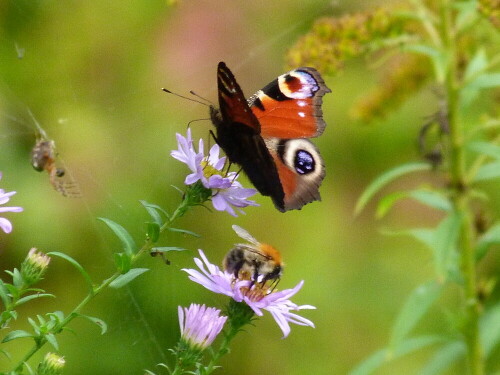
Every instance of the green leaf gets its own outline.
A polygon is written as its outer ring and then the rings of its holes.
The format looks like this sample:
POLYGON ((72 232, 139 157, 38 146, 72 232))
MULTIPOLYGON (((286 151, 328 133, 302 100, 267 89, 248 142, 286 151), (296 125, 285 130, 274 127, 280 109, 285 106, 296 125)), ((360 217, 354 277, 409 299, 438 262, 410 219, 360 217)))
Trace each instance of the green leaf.
POLYGON ((155 222, 148 222, 147 224, 146 222, 147 228, 147 234, 148 238, 150 238, 153 243, 156 243, 158 241, 160 234, 160 225, 155 222))
POLYGON ((95 324, 101 328, 101 334, 102 334, 106 333, 107 329, 107 324, 102 320, 98 318, 86 315, 81 314, 77 314, 78 317, 86 319, 90 321, 95 324))
POLYGON ((1 279, 0 281, 0 298, 2 301, 3 305, 7 308, 7 307, 11 302, 11 298, 8 293, 8 290, 5 284, 1 279))
POLYGON ((476 249, 476 256, 478 260, 483 258, 486 254, 490 246, 496 244, 500 244, 500 223, 497 223, 492 226, 481 236, 477 242, 476 249))
POLYGON ((434 256, 437 275, 441 278, 446 279, 447 273, 456 266, 451 264, 453 260, 457 260, 454 256, 456 252, 456 246, 462 221, 462 216, 454 212, 444 219, 441 222, 436 229, 432 248, 435 252, 434 256))
POLYGON ((496 161, 484 165, 480 167, 473 179, 474 182, 488 180, 490 179, 494 179, 500 177, 500 161, 496 161))
POLYGON ((420 189, 407 192, 399 192, 391 193, 383 197, 378 203, 376 217, 381 218, 386 215, 396 202, 402 199, 411 198, 421 203, 437 209, 447 211, 451 210, 452 206, 448 199, 438 192, 429 190, 420 189))
POLYGON ((454 341, 446 344, 441 348, 435 352, 430 361, 428 361, 425 367, 420 371, 419 375, 436 375, 441 374, 455 362, 462 359, 466 352, 466 347, 463 341, 454 341))
POLYGON ((67 261, 75 267, 82 275, 87 283, 88 286, 91 291, 93 291, 93 283, 90 276, 82 266, 74 259, 68 255, 60 252, 50 252, 46 255, 59 257, 67 261))
POLYGON ((114 280, 114 281, 109 284, 109 287, 114 288, 120 288, 129 283, 137 277, 146 272, 150 270, 146 268, 134 268, 125 274, 121 275, 114 280))
POLYGON ((140 200, 140 202, 148 212, 154 222, 161 226, 163 225, 163 221, 159 212, 163 213, 167 218, 168 220, 169 216, 168 213, 163 209, 160 206, 153 204, 146 202, 148 201, 140 200))
POLYGON ((16 306, 18 306, 31 300, 44 297, 48 297, 55 298, 55 295, 47 293, 41 293, 37 294, 34 294, 23 297, 16 302, 16 306))
POLYGON ((479 141, 475 141, 477 142, 472 142, 466 145, 467 149, 468 149, 477 153, 486 155, 496 159, 500 159, 500 146, 494 144, 489 142, 479 141))
POLYGON ((132 264, 131 256, 125 253, 115 253, 114 256, 115 263, 119 271, 123 274, 127 273, 130 269, 132 264))
POLYGON ((349 373, 349 375, 365 375, 372 374, 386 363, 410 353, 431 345, 438 343, 444 339, 439 336, 422 336, 420 337, 408 339, 401 342, 397 349, 393 351, 387 348, 377 351, 365 360, 349 373))
POLYGON ((474 56, 470 61, 466 68, 464 76, 464 81, 471 79, 475 75, 485 70, 488 64, 486 53, 484 48, 479 48, 474 56))
POLYGON ((117 223, 109 219, 100 217, 102 218, 97 218, 106 224, 115 234, 121 241, 123 246, 124 252, 129 255, 133 255, 137 249, 136 245, 132 237, 126 230, 126 229, 117 223))
POLYGON ((427 170, 431 168, 429 164, 425 163, 407 163, 409 164, 404 164, 390 170, 384 173, 378 177, 367 187, 358 200, 355 209, 355 215, 358 215, 375 194, 382 188, 390 182, 399 177, 403 175, 418 171, 427 170))
POLYGON ((393 327, 389 347, 396 349, 399 345, 406 337, 421 319, 440 295, 442 288, 442 284, 440 284, 435 281, 430 281, 419 286, 411 293, 399 314, 393 327))
POLYGON ((196 237, 201 237, 200 235, 194 232, 187 230, 175 228, 168 228, 168 230, 174 232, 178 232, 190 235, 196 237))
POLYGON ((500 85, 500 73, 486 73, 480 75, 469 83, 466 87, 468 89, 483 89, 499 87, 500 85))
POLYGON ((494 350, 500 342, 500 303, 497 303, 496 305, 486 311, 481 318, 480 323, 480 338, 484 352, 487 358, 492 354, 494 350))
POLYGON ((44 336, 47 340, 54 348, 54 349, 58 351, 59 349, 58 341, 57 340, 55 335, 51 333, 49 333, 44 336))
POLYGON ((446 69, 446 56, 439 50, 429 45, 421 44, 409 44, 401 47, 403 50, 420 54, 429 57, 434 69, 436 76, 437 81, 440 82, 444 81, 446 69))
POLYGON ((23 330, 16 330, 7 334, 2 341, 2 343, 5 343, 19 338, 34 337, 34 335, 33 334, 23 330))
POLYGON ((153 247, 151 250, 152 253, 156 252, 163 253, 171 251, 185 251, 188 249, 177 247, 153 247))

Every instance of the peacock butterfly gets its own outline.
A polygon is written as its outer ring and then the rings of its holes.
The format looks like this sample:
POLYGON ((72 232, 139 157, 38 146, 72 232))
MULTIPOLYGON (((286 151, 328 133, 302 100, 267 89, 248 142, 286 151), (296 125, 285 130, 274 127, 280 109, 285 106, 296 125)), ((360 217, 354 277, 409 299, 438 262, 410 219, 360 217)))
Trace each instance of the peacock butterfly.
POLYGON ((307 139, 322 135, 326 125, 322 117, 322 95, 331 92, 320 75, 314 68, 306 67, 295 69, 280 76, 246 100, 244 95, 234 76, 224 62, 219 62, 217 70, 219 109, 210 105, 210 117, 216 129, 216 141, 225 152, 230 162, 239 164, 258 191, 263 195, 271 197, 277 209, 282 212, 294 209, 301 209, 304 205, 320 198, 319 187, 325 175, 325 166, 317 148, 307 139))

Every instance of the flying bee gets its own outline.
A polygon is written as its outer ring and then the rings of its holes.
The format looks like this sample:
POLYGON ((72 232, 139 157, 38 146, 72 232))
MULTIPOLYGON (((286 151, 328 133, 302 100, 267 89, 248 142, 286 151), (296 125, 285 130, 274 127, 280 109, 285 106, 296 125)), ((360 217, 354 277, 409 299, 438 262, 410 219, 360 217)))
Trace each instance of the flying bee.
POLYGON ((80 191, 78 185, 72 181, 67 181, 62 179, 66 174, 64 169, 56 166, 56 154, 54 141, 46 139, 44 132, 42 135, 37 138, 37 141, 31 152, 31 163, 34 169, 40 172, 45 170, 49 175, 49 181, 56 191, 60 192, 63 196, 76 197, 80 197, 80 191))
POLYGON ((263 285, 269 280, 273 283, 277 283, 281 277, 283 265, 280 253, 271 245, 260 243, 244 229, 236 225, 231 226, 238 236, 250 243, 244 244, 236 244, 234 248, 227 253, 223 261, 223 268, 228 272, 234 274, 234 277, 241 280, 251 280, 253 284, 257 282, 263 285))

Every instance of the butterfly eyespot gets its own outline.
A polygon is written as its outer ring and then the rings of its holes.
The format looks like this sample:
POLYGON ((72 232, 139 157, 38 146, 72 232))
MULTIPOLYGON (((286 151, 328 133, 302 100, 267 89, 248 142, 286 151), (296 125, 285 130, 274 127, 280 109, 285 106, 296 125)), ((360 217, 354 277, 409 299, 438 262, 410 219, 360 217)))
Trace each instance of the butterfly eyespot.
POLYGON ((298 150, 295 155, 294 162, 294 167, 297 172, 302 175, 314 172, 316 165, 314 158, 310 153, 304 150, 298 150))

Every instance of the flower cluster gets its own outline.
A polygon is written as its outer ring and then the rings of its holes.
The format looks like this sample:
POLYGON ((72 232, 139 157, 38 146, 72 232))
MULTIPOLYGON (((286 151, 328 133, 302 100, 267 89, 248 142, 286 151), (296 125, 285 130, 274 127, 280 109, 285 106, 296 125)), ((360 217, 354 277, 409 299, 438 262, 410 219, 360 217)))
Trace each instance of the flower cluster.
MULTIPOLYGON (((5 190, 1 189, 0 190, 0 205, 6 204, 10 199, 10 197, 17 193, 15 191, 9 192, 5 192, 5 190)), ((12 225, 10 221, 8 219, 0 217, 0 228, 6 233, 10 233, 12 230, 12 225)), ((7 212, 19 212, 23 211, 23 207, 0 207, 0 213, 7 212)), ((2 176, 0 172, 0 180, 2 176)))
POLYGON ((402 34, 403 24, 401 20, 395 17, 385 9, 381 8, 371 12, 357 13, 343 16, 339 18, 325 17, 315 22, 311 31, 302 37, 287 53, 287 65, 292 68, 299 66, 313 66, 323 72, 333 74, 342 68, 345 60, 361 55, 369 50, 369 44, 374 41, 402 34))
POLYGON ((308 305, 300 306, 289 300, 303 287, 303 280, 292 289, 287 289, 282 291, 272 290, 267 288, 259 289, 261 284, 246 280, 238 280, 231 274, 210 263, 202 250, 199 250, 200 258, 195 258, 194 260, 199 269, 183 269, 188 273, 191 280, 200 284, 210 291, 228 296, 237 302, 243 302, 250 307, 257 316, 263 316, 263 310, 268 311, 273 317, 286 338, 291 331, 289 323, 307 326, 314 327, 313 322, 292 312, 304 309, 315 309, 315 307, 308 305))
POLYGON ((187 165, 192 172, 185 179, 184 183, 191 186, 197 183, 201 183, 204 188, 210 190, 211 200, 214 208, 219 211, 225 211, 233 216, 237 216, 235 209, 243 214, 242 208, 249 206, 257 206, 258 204, 253 201, 246 199, 257 193, 255 189, 243 188, 241 184, 237 180, 238 174, 234 172, 225 173, 223 170, 226 163, 226 157, 219 158, 220 147, 217 144, 213 145, 210 150, 207 157, 204 153, 204 143, 202 139, 199 140, 198 151, 194 148, 190 129, 188 129, 186 137, 176 133, 178 149, 171 152, 171 156, 187 165))

